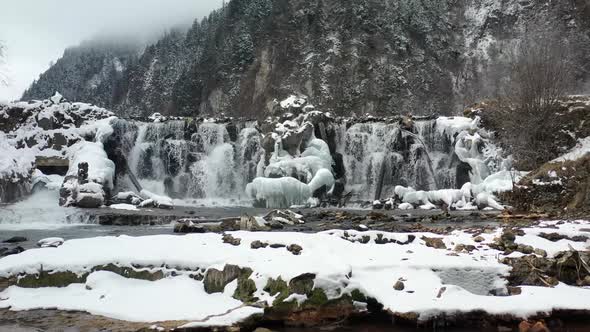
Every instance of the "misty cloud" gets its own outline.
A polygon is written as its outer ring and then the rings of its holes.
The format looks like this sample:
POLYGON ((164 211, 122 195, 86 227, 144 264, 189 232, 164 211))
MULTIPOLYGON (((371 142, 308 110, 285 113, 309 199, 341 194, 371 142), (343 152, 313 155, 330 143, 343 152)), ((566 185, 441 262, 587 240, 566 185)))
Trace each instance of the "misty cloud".
POLYGON ((11 0, 3 4, 0 13, 0 38, 7 45, 6 71, 11 84, 7 87, 0 87, 0 100, 17 99, 33 80, 42 72, 48 68, 50 62, 56 60, 62 55, 65 48, 76 45, 82 41, 98 35, 105 36, 132 37, 143 41, 150 40, 170 27, 189 25, 196 18, 200 18, 206 15, 212 10, 221 6, 222 0, 103 0, 99 1, 81 0, 11 0))

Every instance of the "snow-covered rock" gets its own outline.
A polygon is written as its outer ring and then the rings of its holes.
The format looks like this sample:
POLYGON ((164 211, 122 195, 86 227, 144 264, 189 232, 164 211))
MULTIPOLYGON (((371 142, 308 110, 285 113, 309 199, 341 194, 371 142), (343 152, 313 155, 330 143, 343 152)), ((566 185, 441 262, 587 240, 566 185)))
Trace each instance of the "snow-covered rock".
POLYGON ((61 246, 65 241, 63 238, 57 237, 53 237, 49 238, 46 238, 42 239, 37 242, 37 246, 43 248, 53 247, 54 248, 61 246))

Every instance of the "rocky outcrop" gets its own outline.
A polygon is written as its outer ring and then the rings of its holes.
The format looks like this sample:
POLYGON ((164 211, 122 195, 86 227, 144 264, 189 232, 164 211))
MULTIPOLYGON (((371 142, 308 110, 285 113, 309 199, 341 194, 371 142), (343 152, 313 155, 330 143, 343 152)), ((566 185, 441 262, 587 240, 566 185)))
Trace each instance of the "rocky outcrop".
POLYGON ((545 164, 538 169, 532 172, 518 183, 514 190, 505 194, 505 199, 519 210, 550 213, 562 215, 586 215, 590 210, 590 155, 573 161, 555 162, 545 164))
POLYGON ((98 107, 82 103, 71 103, 64 99, 60 94, 56 92, 51 98, 39 101, 7 103, 0 103, 0 153, 3 157, 0 167, 0 202, 11 202, 30 194, 33 184, 38 184, 42 187, 42 183, 32 183, 32 177, 35 167, 50 174, 59 174, 64 175, 67 170, 67 153, 74 144, 87 140, 94 140, 95 133, 99 130, 97 121, 111 117, 113 113, 98 107))
POLYGON ((233 265, 225 265, 222 271, 214 268, 208 269, 205 275, 204 284, 205 291, 210 294, 214 293, 223 292, 226 285, 242 276, 247 279, 252 272, 252 269, 241 269, 240 267, 233 265))

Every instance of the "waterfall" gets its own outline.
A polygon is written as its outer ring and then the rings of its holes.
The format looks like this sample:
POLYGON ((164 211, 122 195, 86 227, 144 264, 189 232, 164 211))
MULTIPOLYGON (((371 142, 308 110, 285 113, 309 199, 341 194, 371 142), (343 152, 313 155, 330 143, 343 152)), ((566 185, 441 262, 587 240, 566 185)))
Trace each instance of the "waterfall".
MULTIPOLYGON (((247 184, 263 174, 266 167, 263 146, 263 136, 256 127, 254 122, 196 122, 192 120, 176 120, 162 123, 135 123, 136 131, 135 140, 131 147, 127 148, 129 165, 143 187, 155 193, 186 200, 203 200, 225 204, 231 201, 237 202, 246 200, 245 189, 247 184)), ((336 121, 326 124, 326 138, 332 146, 333 152, 339 154, 339 164, 346 192, 352 192, 353 200, 372 201, 376 197, 385 198, 393 196, 395 187, 399 185, 421 190, 430 190, 460 187, 468 169, 457 157, 451 136, 445 134, 445 128, 437 128, 437 120, 417 120, 409 128, 397 122, 380 121, 350 124, 336 121)), ((269 150, 267 157, 274 152, 269 150)))
POLYGON ((212 201, 244 200, 244 187, 255 178, 257 166, 263 153, 261 146, 261 136, 251 123, 244 123, 242 128, 236 128, 238 134, 233 140, 226 123, 204 122, 193 127, 186 121, 169 121, 164 123, 140 123, 135 143, 129 154, 129 164, 142 186, 155 193, 179 199, 192 199, 212 201))
POLYGON ((446 136, 439 133, 436 129, 436 121, 432 120, 415 121, 412 131, 402 129, 398 123, 371 122, 354 124, 347 129, 345 124, 341 124, 336 128, 337 152, 343 156, 343 161, 346 174, 346 191, 352 191, 354 199, 367 201, 375 199, 375 194, 379 192, 378 184, 380 176, 384 174, 380 198, 393 196, 395 185, 409 186, 419 190, 432 190, 444 188, 455 188, 455 158, 452 144, 446 136))

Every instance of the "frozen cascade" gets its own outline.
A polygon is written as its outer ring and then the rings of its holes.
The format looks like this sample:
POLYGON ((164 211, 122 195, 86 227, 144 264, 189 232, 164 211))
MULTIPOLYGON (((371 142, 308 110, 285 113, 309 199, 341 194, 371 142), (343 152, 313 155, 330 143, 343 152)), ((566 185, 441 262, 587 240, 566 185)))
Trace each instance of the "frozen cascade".
POLYGON ((257 166, 262 155, 261 140, 260 133, 249 123, 244 123, 234 142, 225 123, 204 122, 192 128, 186 121, 169 121, 162 123, 140 123, 135 143, 129 154, 129 165, 137 176, 142 186, 155 193, 179 199, 238 200, 243 199, 245 186, 255 178, 257 166))
MULTIPOLYGON (((418 191, 432 191, 450 188, 458 189, 468 182, 477 184, 488 175, 498 170, 488 165, 495 154, 486 152, 486 145, 478 138, 476 121, 465 118, 440 118, 432 120, 416 120, 410 125, 394 121, 369 121, 361 123, 348 123, 344 121, 333 121, 326 124, 327 142, 316 138, 312 131, 311 137, 304 139, 300 151, 293 155, 283 149, 281 139, 270 145, 271 151, 264 151, 263 136, 254 122, 224 122, 183 120, 158 123, 137 123, 136 140, 129 153, 129 165, 145 188, 155 193, 179 199, 203 199, 225 205, 230 201, 243 202, 255 195, 276 195, 273 185, 293 188, 293 197, 277 198, 277 202, 299 202, 312 194, 298 184, 270 179, 291 177, 303 184, 309 184, 319 170, 330 170, 336 179, 322 178, 322 182, 327 184, 334 180, 343 184, 345 193, 352 192, 353 201, 373 201, 375 197, 384 198, 395 196, 395 186, 411 187, 418 191), (247 194, 246 185, 253 184, 247 194), (269 178, 254 183, 257 178, 269 178)), ((294 133, 309 124, 290 121, 294 133)))
POLYGON ((345 124, 341 124, 337 131, 337 152, 342 155, 346 176, 347 191, 352 191, 356 200, 373 200, 378 189, 377 186, 384 166, 383 186, 381 197, 392 197, 396 185, 400 185, 427 190, 456 187, 457 165, 461 162, 454 156, 452 143, 445 135, 441 135, 436 129, 436 120, 424 120, 414 122, 413 132, 401 128, 398 123, 373 122, 354 124, 347 129, 345 124))

